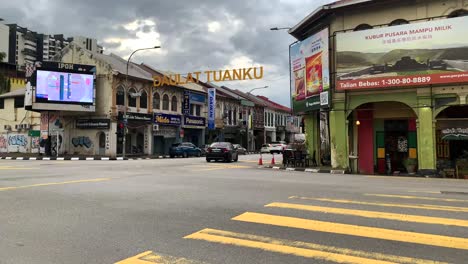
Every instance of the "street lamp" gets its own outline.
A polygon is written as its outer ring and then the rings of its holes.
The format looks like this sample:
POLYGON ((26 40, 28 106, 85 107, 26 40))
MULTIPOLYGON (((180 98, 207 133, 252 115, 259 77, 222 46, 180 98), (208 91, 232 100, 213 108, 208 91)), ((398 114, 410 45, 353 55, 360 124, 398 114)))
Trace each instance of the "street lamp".
POLYGON ((127 89, 129 88, 128 79, 129 63, 131 58, 136 52, 144 50, 157 49, 161 48, 159 47, 161 46, 153 46, 155 47, 137 49, 132 52, 127 61, 126 68, 125 86, 124 93, 124 115, 123 113, 124 119, 123 135, 123 139, 122 144, 123 144, 122 153, 122 157, 125 158, 126 150, 126 137, 127 121, 128 123, 127 116, 127 89))
MULTIPOLYGON (((247 94, 252 95, 251 92, 255 90, 261 89, 265 89, 270 87, 268 86, 262 86, 264 87, 259 87, 253 88, 248 92, 247 93, 247 94)), ((249 145, 249 133, 248 124, 247 126, 246 132, 247 138, 247 149, 251 149, 249 145)), ((250 115, 249 118, 247 121, 248 122, 250 122, 250 115)))
POLYGON ((269 29, 273 31, 282 30, 288 30, 292 28, 289 27, 274 27, 272 28, 269 29))
POLYGON ((269 86, 265 86, 263 87, 259 87, 251 89, 248 93, 247 91, 247 94, 251 94, 252 91, 259 89, 264 89, 269 88, 269 86))

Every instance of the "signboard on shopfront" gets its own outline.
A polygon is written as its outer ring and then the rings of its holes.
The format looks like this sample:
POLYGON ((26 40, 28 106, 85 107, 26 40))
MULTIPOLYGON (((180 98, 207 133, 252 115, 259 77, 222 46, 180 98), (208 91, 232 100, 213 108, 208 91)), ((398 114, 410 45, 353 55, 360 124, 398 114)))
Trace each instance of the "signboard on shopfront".
POLYGON ((186 116, 188 115, 184 116, 184 125, 189 126, 194 126, 205 127, 206 125, 206 120, 204 117, 190 116, 186 116))
POLYGON ((441 139, 444 140, 468 140, 468 121, 466 120, 438 120, 437 122, 437 126, 441 133, 441 139))
POLYGON ((110 120, 108 119, 77 119, 76 122, 75 127, 79 129, 109 129, 110 127, 110 120))
POLYGON ((158 113, 154 114, 154 123, 160 125, 180 126, 182 122, 182 119, 180 115, 174 115, 161 113, 158 113))
POLYGON ((128 113, 127 111, 127 114, 126 119, 131 120, 146 121, 151 122, 153 117, 151 114, 133 113, 128 113))
POLYGON ((358 31, 339 33, 336 37, 336 58, 337 72, 336 89, 340 91, 361 89, 394 87, 425 86, 436 84, 463 83, 468 82, 468 34, 466 34, 466 26, 468 22, 468 17, 458 17, 456 18, 442 19, 425 22, 417 22, 409 24, 358 31))
POLYGON ((326 28, 319 32, 300 42, 295 43, 290 46, 290 63, 291 85, 290 83, 291 93, 292 107, 295 114, 300 114, 317 109, 328 107, 329 105, 321 105, 320 94, 329 90, 330 86, 329 67, 329 30, 326 28))
POLYGON ((183 104, 182 108, 182 112, 185 116, 186 115, 190 114, 190 92, 188 91, 184 91, 183 104))

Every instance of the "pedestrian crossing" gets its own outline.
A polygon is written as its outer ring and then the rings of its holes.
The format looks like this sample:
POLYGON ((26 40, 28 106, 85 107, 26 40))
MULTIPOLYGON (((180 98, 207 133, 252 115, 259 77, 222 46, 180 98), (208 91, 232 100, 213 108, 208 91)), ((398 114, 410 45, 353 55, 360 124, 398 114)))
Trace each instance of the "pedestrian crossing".
MULTIPOLYGON (((435 250, 449 250, 468 259, 468 208, 459 205, 468 201, 462 199, 384 194, 363 194, 359 199, 295 196, 291 196, 285 201, 275 201, 265 204, 263 208, 258 208, 259 212, 245 212, 232 218, 223 228, 212 228, 208 227, 183 237, 191 241, 206 242, 222 246, 261 250, 272 253, 308 259, 319 261, 343 263, 468 263, 466 262, 453 262, 453 258, 443 254, 434 254, 435 250), (380 246, 368 248, 357 248, 341 241, 345 240, 354 240, 359 238, 373 241, 380 246), (312 241, 300 241, 290 237, 284 239, 284 232, 279 232, 278 228, 289 230, 300 230, 312 241), (267 236, 247 225, 254 225, 262 230, 271 229, 267 236), (412 255, 411 251, 400 250, 408 247, 415 248, 419 254, 412 255), (391 252, 379 250, 389 244, 395 250, 391 252), (420 254, 425 250, 431 250, 431 255, 420 254), (324 236, 329 238, 326 243, 321 240, 324 236), (424 204, 412 203, 415 201, 424 201, 424 204), (368 201, 368 197, 374 197, 373 201, 368 201), (337 221, 328 221, 335 217, 337 221), (330 246, 330 241, 337 244, 330 246), (458 203, 452 207, 450 203, 458 203), (242 223, 240 231, 238 223, 242 223), (344 208, 349 206, 358 208, 344 208), (242 227, 246 229, 243 233, 242 227), (337 235, 340 239, 336 240, 337 235)), ((291 236, 298 233, 290 231, 291 236)))

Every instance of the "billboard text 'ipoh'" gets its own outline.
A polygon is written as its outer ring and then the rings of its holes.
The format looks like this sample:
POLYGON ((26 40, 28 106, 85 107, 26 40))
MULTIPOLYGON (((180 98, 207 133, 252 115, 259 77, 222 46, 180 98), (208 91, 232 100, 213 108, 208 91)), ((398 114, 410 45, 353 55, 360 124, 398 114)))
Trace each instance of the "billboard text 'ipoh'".
POLYGON ((461 83, 468 82, 468 36, 467 31, 468 17, 453 18, 437 20, 428 22, 420 22, 404 25, 338 34, 336 38, 337 79, 336 90, 342 90, 428 85, 435 84, 461 83))
POLYGON ((294 113, 303 113, 307 111, 320 109, 320 94, 328 91, 330 86, 329 77, 329 37, 328 28, 319 32, 300 42, 298 42, 290 46, 291 95, 292 105, 294 113))

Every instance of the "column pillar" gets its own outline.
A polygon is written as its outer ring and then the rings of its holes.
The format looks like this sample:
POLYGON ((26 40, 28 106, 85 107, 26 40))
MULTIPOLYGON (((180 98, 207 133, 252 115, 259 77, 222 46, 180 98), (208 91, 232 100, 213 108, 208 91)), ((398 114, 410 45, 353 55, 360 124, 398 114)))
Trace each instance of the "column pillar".
MULTIPOLYGON (((418 144, 417 148, 418 168, 420 172, 427 173, 427 172, 431 173, 435 172, 436 168, 435 136, 435 124, 433 118, 433 111, 431 107, 427 106, 428 107, 422 107, 418 109, 417 132, 417 140, 418 144)), ((429 103, 424 105, 430 105, 429 103)))
POLYGON ((330 125, 331 159, 332 167, 335 169, 342 169, 347 170, 349 167, 348 142, 347 138, 348 136, 348 128, 347 123, 346 112, 340 109, 345 109, 344 103, 335 103, 334 108, 339 110, 330 110, 330 125))

